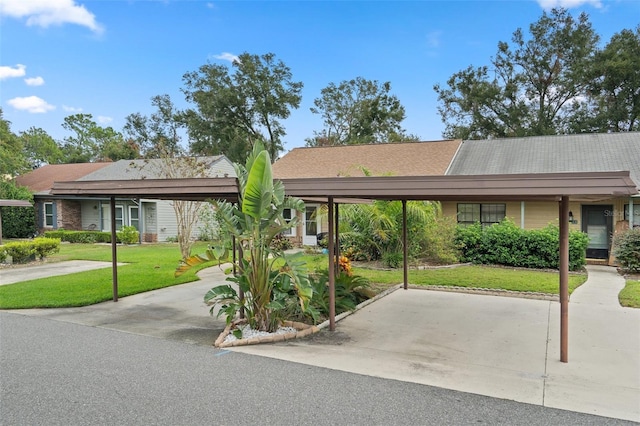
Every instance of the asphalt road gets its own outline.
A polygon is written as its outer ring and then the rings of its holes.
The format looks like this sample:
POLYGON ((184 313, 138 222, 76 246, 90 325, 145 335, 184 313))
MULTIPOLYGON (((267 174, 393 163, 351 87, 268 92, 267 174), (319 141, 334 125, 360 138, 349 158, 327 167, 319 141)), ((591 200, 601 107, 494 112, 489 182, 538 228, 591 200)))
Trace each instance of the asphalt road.
POLYGON ((157 338, 29 316, 0 312, 0 425, 121 425, 146 424, 169 425, 308 425, 447 424, 572 425, 633 424, 628 422, 409 383, 360 375, 217 349, 207 346, 157 338))

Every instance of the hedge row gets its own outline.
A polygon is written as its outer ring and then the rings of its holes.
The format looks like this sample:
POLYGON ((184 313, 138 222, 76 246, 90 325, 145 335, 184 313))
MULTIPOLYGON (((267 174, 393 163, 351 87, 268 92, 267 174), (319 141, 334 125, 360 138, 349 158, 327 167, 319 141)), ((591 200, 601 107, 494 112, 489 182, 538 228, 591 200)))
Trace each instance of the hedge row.
MULTIPOLYGON (((57 238, 63 241, 73 243, 111 243, 111 233, 100 231, 76 231, 60 229, 58 230, 44 232, 45 237, 53 238, 57 238)), ((116 233, 116 239, 118 243, 131 244, 139 243, 139 232, 133 227, 126 226, 116 233)))
MULTIPOLYGON (((543 229, 527 230, 519 228, 510 219, 505 219, 500 223, 484 228, 478 223, 464 227, 458 227, 456 234, 456 241, 461 250, 461 261, 482 264, 495 264, 518 267, 549 269, 559 269, 559 230, 557 226, 550 225, 543 229)), ((570 231, 569 236, 569 270, 578 270, 586 265, 586 250, 588 243, 588 237, 585 233, 578 231, 570 231)))
POLYGON ((57 253, 60 249, 60 239, 54 238, 37 238, 27 241, 21 241, 11 242, 4 245, 0 246, 0 262, 4 262, 9 255, 12 259, 13 263, 24 263, 37 257, 42 259, 51 254, 57 253))

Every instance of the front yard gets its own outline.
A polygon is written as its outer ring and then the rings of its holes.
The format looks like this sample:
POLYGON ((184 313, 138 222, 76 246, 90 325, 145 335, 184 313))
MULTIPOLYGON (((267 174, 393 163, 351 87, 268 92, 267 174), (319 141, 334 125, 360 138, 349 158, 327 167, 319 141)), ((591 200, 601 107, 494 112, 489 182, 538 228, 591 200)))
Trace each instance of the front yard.
MULTIPOLYGON (((112 299, 111 268, 96 270, 0 286, 0 309, 86 306, 112 299)), ((558 273, 554 272, 495 267, 477 266, 473 265, 453 268, 409 270, 409 281, 412 285, 425 286, 435 285, 508 290, 513 291, 558 294, 558 273)), ((158 244, 118 246, 118 261, 128 264, 119 268, 119 297, 125 296, 196 280, 196 272, 203 267, 193 269, 178 278, 174 278, 174 272, 179 263, 180 255, 177 244, 158 244)), ((111 249, 110 245, 63 244, 59 253, 51 257, 47 261, 80 260, 111 261, 111 249)), ((378 270, 355 266, 352 271, 369 279, 374 290, 380 291, 403 282, 403 270, 378 270)), ((620 294, 621 305, 640 308, 640 281, 629 280, 626 287, 620 294)), ((310 269, 314 270, 326 268, 328 260, 326 255, 306 255, 305 259, 310 269)), ((586 273, 571 273, 569 281, 569 292, 573 291, 586 280, 586 273)), ((199 242, 193 249, 193 253, 204 252, 206 245, 199 242)), ((11 268, 5 269, 1 273, 10 273, 11 268)))

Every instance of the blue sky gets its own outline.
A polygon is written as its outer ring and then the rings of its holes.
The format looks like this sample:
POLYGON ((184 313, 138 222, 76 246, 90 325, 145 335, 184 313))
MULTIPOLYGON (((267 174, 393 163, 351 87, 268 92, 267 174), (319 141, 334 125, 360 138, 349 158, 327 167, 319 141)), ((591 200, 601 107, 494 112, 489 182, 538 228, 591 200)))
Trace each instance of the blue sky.
POLYGON ((435 83, 445 84, 450 75, 471 65, 486 65, 495 53, 498 41, 510 41, 513 32, 538 20, 544 10, 556 6, 568 7, 574 16, 585 10, 603 43, 622 29, 634 29, 640 22, 640 0, 442 1, 242 1, 166 0, 162 1, 116 0, 0 0, 0 106, 14 133, 40 126, 57 140, 68 135, 61 125, 65 116, 81 112, 91 114, 99 124, 121 130, 126 116, 137 111, 148 116, 152 112, 150 97, 168 93, 179 109, 187 106, 181 91, 183 74, 208 62, 228 64, 226 57, 246 52, 257 54, 272 52, 292 70, 293 78, 304 83, 302 104, 284 123, 287 133, 284 139, 286 149, 304 145, 304 139, 323 127, 320 118, 308 110, 326 85, 361 76, 367 79, 391 82, 392 91, 406 108, 405 129, 423 140, 439 140, 444 127, 437 112, 437 97, 433 89, 435 83))

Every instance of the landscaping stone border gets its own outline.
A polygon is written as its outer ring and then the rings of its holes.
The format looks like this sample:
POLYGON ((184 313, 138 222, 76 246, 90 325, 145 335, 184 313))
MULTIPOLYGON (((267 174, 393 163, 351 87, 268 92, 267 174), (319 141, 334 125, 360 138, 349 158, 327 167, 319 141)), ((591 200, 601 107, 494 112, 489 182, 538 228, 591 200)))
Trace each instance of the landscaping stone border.
POLYGON ((295 321, 284 321, 282 325, 284 327, 294 327, 297 331, 295 332, 279 334, 272 334, 265 336, 260 336, 244 339, 240 339, 228 342, 224 340, 231 331, 231 329, 237 325, 245 322, 243 319, 238 321, 235 321, 225 327, 224 331, 219 335, 214 344, 215 347, 222 348, 267 343, 271 343, 289 340, 304 337, 317 332, 320 330, 317 326, 313 326, 295 321))

